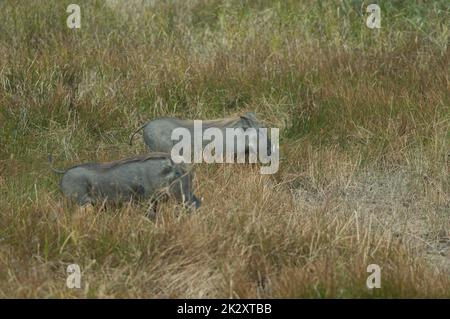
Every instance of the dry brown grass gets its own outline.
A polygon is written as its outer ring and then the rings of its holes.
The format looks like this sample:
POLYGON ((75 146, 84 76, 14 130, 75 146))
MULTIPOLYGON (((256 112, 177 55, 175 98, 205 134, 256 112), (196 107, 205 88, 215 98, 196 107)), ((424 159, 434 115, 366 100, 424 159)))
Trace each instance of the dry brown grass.
POLYGON ((379 32, 366 28, 360 11, 367 3, 361 1, 321 4, 311 1, 224 1, 191 0, 170 2, 148 1, 143 10, 137 3, 123 7, 120 1, 79 1, 84 13, 81 30, 68 30, 65 25, 65 6, 58 1, 1 2, 0 15, 0 297, 116 297, 229 297, 233 298, 342 297, 450 297, 450 126, 448 20, 445 1, 407 6, 399 2, 382 2, 384 28, 379 32), (143 217, 148 204, 138 203, 82 214, 58 192, 58 177, 50 174, 45 159, 52 151, 61 166, 81 161, 109 161, 146 151, 140 141, 131 148, 126 144, 129 134, 142 122, 163 114, 194 118, 211 118, 237 114, 254 109, 269 125, 282 128, 280 172, 272 176, 261 176, 257 165, 196 165, 196 191, 203 199, 202 207, 192 214, 170 202, 162 205, 156 222, 143 217), (82 289, 68 289, 65 284, 67 264, 78 263, 82 270, 82 289), (366 266, 372 263, 382 266, 382 288, 368 291, 366 266))

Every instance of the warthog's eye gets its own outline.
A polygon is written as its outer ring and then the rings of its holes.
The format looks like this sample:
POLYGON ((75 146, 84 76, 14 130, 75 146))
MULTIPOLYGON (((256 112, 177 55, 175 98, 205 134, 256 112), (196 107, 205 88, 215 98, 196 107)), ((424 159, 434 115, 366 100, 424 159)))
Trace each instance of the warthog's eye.
POLYGON ((175 177, 180 177, 182 175, 180 171, 175 171, 175 177))

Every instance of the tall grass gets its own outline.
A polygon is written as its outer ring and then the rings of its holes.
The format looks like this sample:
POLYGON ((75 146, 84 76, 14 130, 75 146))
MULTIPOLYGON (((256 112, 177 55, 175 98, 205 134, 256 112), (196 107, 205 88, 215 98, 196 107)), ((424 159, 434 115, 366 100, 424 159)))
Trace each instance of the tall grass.
POLYGON ((374 30, 365 27, 367 1, 209 1, 205 0, 165 1, 77 1, 81 8, 81 29, 72 30, 66 27, 66 3, 59 1, 5 1, 0 2, 0 297, 441 297, 450 297, 450 180, 449 9, 446 1, 378 1, 382 11, 382 29, 374 30), (83 215, 58 192, 58 178, 49 172, 45 157, 51 152, 63 167, 76 162, 112 160, 146 151, 142 143, 127 146, 128 135, 144 121, 163 115, 205 119, 239 114, 252 109, 270 126, 282 128, 280 172, 272 176, 260 176, 258 168, 247 165, 196 165, 196 192, 204 196, 202 208, 190 215, 170 201, 161 207, 157 221, 145 219, 146 203, 137 203, 113 210, 96 209, 92 214, 83 215), (67 264, 78 263, 83 271, 81 291, 65 287, 67 264), (369 291, 366 286, 367 266, 372 263, 382 266, 382 288, 369 291))

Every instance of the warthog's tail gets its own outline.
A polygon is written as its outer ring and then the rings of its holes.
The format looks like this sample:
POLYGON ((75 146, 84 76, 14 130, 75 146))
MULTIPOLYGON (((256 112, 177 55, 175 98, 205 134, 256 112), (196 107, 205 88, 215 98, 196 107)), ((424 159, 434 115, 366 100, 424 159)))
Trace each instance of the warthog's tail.
POLYGON ((133 139, 136 134, 144 128, 147 124, 148 123, 146 123, 142 125, 132 133, 132 134, 129 141, 129 144, 131 147, 133 139))
POLYGON ((58 174, 63 174, 67 171, 55 169, 52 165, 53 163, 53 157, 50 153, 48 156, 48 160, 50 168, 52 171, 58 174))

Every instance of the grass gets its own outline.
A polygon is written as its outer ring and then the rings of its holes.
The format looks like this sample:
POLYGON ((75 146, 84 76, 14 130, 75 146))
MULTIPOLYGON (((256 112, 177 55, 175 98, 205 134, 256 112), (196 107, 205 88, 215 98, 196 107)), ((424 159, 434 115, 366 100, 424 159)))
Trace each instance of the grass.
POLYGON ((450 298, 450 175, 449 14, 447 1, 378 1, 382 11, 381 29, 373 30, 365 27, 367 1, 216 1, 212 0, 160 1, 80 1, 82 29, 72 30, 66 27, 66 3, 59 1, 5 1, 0 6, 0 297, 102 298, 106 297, 345 298, 450 298), (85 161, 108 161, 146 151, 142 142, 127 146, 128 135, 144 121, 163 115, 205 119, 239 114, 252 110, 271 127, 281 127, 281 170, 273 176, 262 176, 255 165, 196 165, 196 193, 203 197, 203 207, 190 215, 172 202, 164 203, 155 222, 144 217, 147 203, 136 203, 105 211, 98 208, 91 214, 80 215, 75 206, 65 201, 58 190, 58 178, 49 171, 46 161, 47 153, 53 153, 59 167, 85 161), (76 262, 82 269, 82 289, 66 288, 66 267, 76 262), (367 266, 373 263, 381 265, 382 288, 371 290, 366 288, 367 266))

